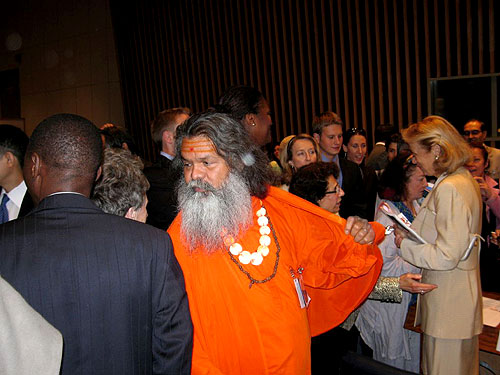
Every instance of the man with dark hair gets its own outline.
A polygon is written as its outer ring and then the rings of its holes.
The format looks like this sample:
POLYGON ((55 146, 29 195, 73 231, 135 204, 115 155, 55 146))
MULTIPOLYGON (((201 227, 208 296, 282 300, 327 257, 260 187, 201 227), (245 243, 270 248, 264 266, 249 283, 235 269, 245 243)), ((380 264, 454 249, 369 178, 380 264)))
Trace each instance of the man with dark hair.
POLYGON ((137 147, 132 137, 127 130, 123 128, 110 123, 106 123, 100 127, 101 136, 104 146, 108 148, 123 149, 130 151, 132 154, 137 155, 138 151, 137 147))
POLYGON ((24 160, 24 156, 29 140, 28 136, 20 129, 11 125, 0 125, 0 186, 1 190, 0 197, 0 224, 23 216, 29 212, 33 207, 33 203, 24 181, 22 171, 24 160))
POLYGON ((184 179, 180 181, 178 191, 180 212, 168 230, 172 237, 177 258, 184 272, 195 333, 193 356, 193 373, 256 374, 280 373, 285 374, 305 374, 310 372, 310 336, 324 332, 341 323, 369 294, 377 278, 381 265, 381 259, 377 247, 368 243, 382 240, 384 229, 376 223, 372 228, 366 220, 351 218, 347 221, 269 184, 272 175, 266 155, 234 118, 218 112, 206 112, 193 116, 178 128, 176 141, 178 161, 183 165, 184 179), (313 295, 309 308, 306 290, 313 295))
POLYGON ((0 274, 51 324, 61 332, 65 340, 61 374, 190 374, 192 330, 182 272, 173 254, 170 238, 164 233, 152 227, 101 211, 88 198, 100 169, 102 145, 98 129, 84 117, 68 114, 57 114, 42 121, 33 132, 26 154, 24 173, 27 185, 38 207, 25 217, 3 225, 0 230, 0 274))
POLYGON ((386 141, 389 136, 395 132, 393 124, 378 124, 375 129, 375 144, 373 149, 367 157, 365 162, 366 166, 371 168, 376 171, 380 171, 384 169, 388 163, 387 145, 386 141))
POLYGON ((345 194, 340 210, 340 216, 344 218, 355 215, 366 218, 367 216, 367 205, 361 172, 358 165, 344 158, 339 157, 340 150, 342 149, 343 139, 344 125, 340 117, 334 112, 328 111, 320 114, 313 119, 312 128, 313 136, 320 146, 321 156, 321 160, 325 162, 334 162, 339 168, 339 176, 337 180, 345 194))
POLYGON ((162 230, 166 230, 177 214, 177 202, 175 190, 175 186, 181 175, 180 170, 173 168, 172 164, 175 154, 175 135, 177 127, 192 115, 190 108, 179 107, 165 110, 159 113, 151 125, 151 132, 153 140, 161 150, 159 158, 151 167, 145 168, 144 172, 150 184, 150 188, 147 193, 149 203, 147 204, 148 217, 146 222, 162 230))
POLYGON ((494 179, 500 179, 500 149, 495 148, 487 146, 484 142, 487 136, 487 131, 484 122, 480 121, 476 119, 472 119, 464 125, 463 134, 464 139, 470 143, 482 143, 488 154, 488 160, 489 166, 487 172, 488 175, 494 179))

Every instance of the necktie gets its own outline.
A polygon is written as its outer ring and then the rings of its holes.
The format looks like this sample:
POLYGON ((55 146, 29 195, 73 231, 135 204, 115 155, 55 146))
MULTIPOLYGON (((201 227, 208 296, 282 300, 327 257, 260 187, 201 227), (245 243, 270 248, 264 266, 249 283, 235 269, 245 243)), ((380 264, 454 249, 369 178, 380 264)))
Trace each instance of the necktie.
POLYGON ((6 193, 5 195, 4 193, 2 200, 0 204, 0 224, 2 224, 8 221, 9 221, 9 216, 8 211, 6 206, 8 201, 10 200, 6 193))

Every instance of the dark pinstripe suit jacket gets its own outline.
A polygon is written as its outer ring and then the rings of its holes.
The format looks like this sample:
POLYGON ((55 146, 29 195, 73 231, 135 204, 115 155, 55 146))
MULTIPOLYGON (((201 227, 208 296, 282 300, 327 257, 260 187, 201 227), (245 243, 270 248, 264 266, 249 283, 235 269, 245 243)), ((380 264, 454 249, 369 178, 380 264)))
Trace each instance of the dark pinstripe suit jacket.
POLYGON ((0 225, 0 274, 26 299, 29 304, 62 333, 64 341, 62 374, 186 374, 190 372, 192 344, 192 328, 182 272, 172 250, 172 245, 168 235, 150 226, 120 217, 103 213, 87 198, 77 194, 60 194, 47 197, 28 216, 0 225))

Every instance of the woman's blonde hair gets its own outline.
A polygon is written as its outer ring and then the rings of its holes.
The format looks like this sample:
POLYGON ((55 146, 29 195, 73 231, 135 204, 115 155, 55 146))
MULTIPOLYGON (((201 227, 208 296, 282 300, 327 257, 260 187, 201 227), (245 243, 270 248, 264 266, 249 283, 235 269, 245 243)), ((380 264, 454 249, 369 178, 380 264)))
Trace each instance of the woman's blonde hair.
POLYGON ((319 150, 319 145, 313 137, 308 134, 303 133, 296 136, 293 136, 289 139, 284 148, 282 148, 280 143, 280 161, 282 168, 283 172, 282 177, 282 183, 289 184, 292 175, 294 171, 289 163, 293 156, 292 152, 293 146, 297 140, 307 140, 311 141, 317 156, 317 160, 318 162, 320 157, 319 150))
POLYGON ((439 145, 441 150, 440 154, 434 162, 434 168, 436 172, 441 173, 445 172, 452 173, 457 169, 467 163, 471 157, 471 152, 467 143, 455 128, 445 119, 439 116, 432 115, 425 118, 421 121, 411 125, 402 131, 403 140, 408 143, 417 143, 429 152, 433 145, 439 145))

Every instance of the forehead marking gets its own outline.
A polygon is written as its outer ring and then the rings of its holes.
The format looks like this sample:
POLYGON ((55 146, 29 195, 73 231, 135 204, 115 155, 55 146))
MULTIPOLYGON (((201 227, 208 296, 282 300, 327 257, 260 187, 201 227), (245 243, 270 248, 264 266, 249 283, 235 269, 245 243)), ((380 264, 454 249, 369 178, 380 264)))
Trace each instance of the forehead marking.
POLYGON ((213 144, 210 140, 206 139, 189 139, 187 138, 183 140, 182 145, 181 151, 184 152, 216 152, 215 148, 213 144))

